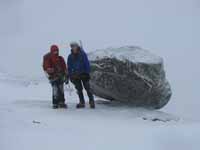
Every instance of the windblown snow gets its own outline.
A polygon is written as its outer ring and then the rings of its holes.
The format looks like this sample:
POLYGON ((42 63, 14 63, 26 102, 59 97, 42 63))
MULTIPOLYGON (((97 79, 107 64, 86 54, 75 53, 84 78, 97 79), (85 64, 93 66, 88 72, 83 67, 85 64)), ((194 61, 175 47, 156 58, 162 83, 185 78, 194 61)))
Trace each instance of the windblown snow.
POLYGON ((125 46, 127 47, 112 48, 108 48, 103 50, 99 50, 92 52, 89 54, 89 58, 91 61, 94 60, 105 58, 116 58, 122 61, 126 61, 127 59, 135 63, 146 63, 151 64, 149 63, 156 64, 161 63, 163 61, 161 57, 157 56, 154 54, 153 54, 147 50, 141 48, 136 46, 125 46))

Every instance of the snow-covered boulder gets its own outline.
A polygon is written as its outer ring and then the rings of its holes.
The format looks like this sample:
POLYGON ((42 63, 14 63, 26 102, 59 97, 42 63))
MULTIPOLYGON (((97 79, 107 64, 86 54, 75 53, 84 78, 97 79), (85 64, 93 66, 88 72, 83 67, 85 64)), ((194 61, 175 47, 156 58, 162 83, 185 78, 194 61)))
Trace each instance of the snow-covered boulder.
POLYGON ((91 86, 94 94, 98 96, 109 100, 125 102, 136 105, 136 106, 140 106, 158 109, 161 108, 167 104, 172 94, 170 86, 166 79, 165 74, 162 58, 153 54, 146 50, 142 49, 138 47, 130 46, 125 47, 115 48, 110 48, 102 50, 98 50, 91 53, 89 53, 89 59, 91 62, 92 67, 91 78, 91 86))

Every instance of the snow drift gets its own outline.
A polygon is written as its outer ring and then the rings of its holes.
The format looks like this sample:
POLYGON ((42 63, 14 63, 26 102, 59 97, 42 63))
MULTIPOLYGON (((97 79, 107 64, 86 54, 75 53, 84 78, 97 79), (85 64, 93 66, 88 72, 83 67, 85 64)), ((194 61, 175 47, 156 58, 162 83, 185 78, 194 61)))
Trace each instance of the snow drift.
POLYGON ((166 80, 163 62, 162 58, 153 54, 146 50, 142 49, 138 47, 130 46, 125 47, 115 48, 110 48, 103 50, 98 50, 93 52, 89 54, 89 58, 91 62, 92 66, 91 81, 91 86, 95 95, 111 100, 131 103, 137 106, 149 107, 152 108, 159 109, 166 105, 170 99, 172 94, 170 86, 167 80, 166 80))

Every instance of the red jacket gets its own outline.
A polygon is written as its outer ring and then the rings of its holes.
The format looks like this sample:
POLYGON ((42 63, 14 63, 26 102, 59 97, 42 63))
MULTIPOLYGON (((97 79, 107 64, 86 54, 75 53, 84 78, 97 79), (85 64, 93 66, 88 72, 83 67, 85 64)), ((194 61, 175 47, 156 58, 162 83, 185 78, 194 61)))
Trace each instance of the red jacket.
POLYGON ((59 56, 55 57, 50 54, 52 53, 48 53, 44 56, 43 61, 43 67, 44 71, 48 74, 49 78, 54 79, 63 75, 67 75, 67 69, 65 61, 63 57, 61 56, 59 56))

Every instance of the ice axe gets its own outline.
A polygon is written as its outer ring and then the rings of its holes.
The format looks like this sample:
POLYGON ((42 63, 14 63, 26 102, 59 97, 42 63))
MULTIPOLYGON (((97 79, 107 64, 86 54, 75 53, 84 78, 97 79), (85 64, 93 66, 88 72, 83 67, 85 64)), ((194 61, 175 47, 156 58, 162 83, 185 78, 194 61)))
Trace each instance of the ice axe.
POLYGON ((82 40, 79 40, 80 48, 83 49, 83 45, 82 40))

